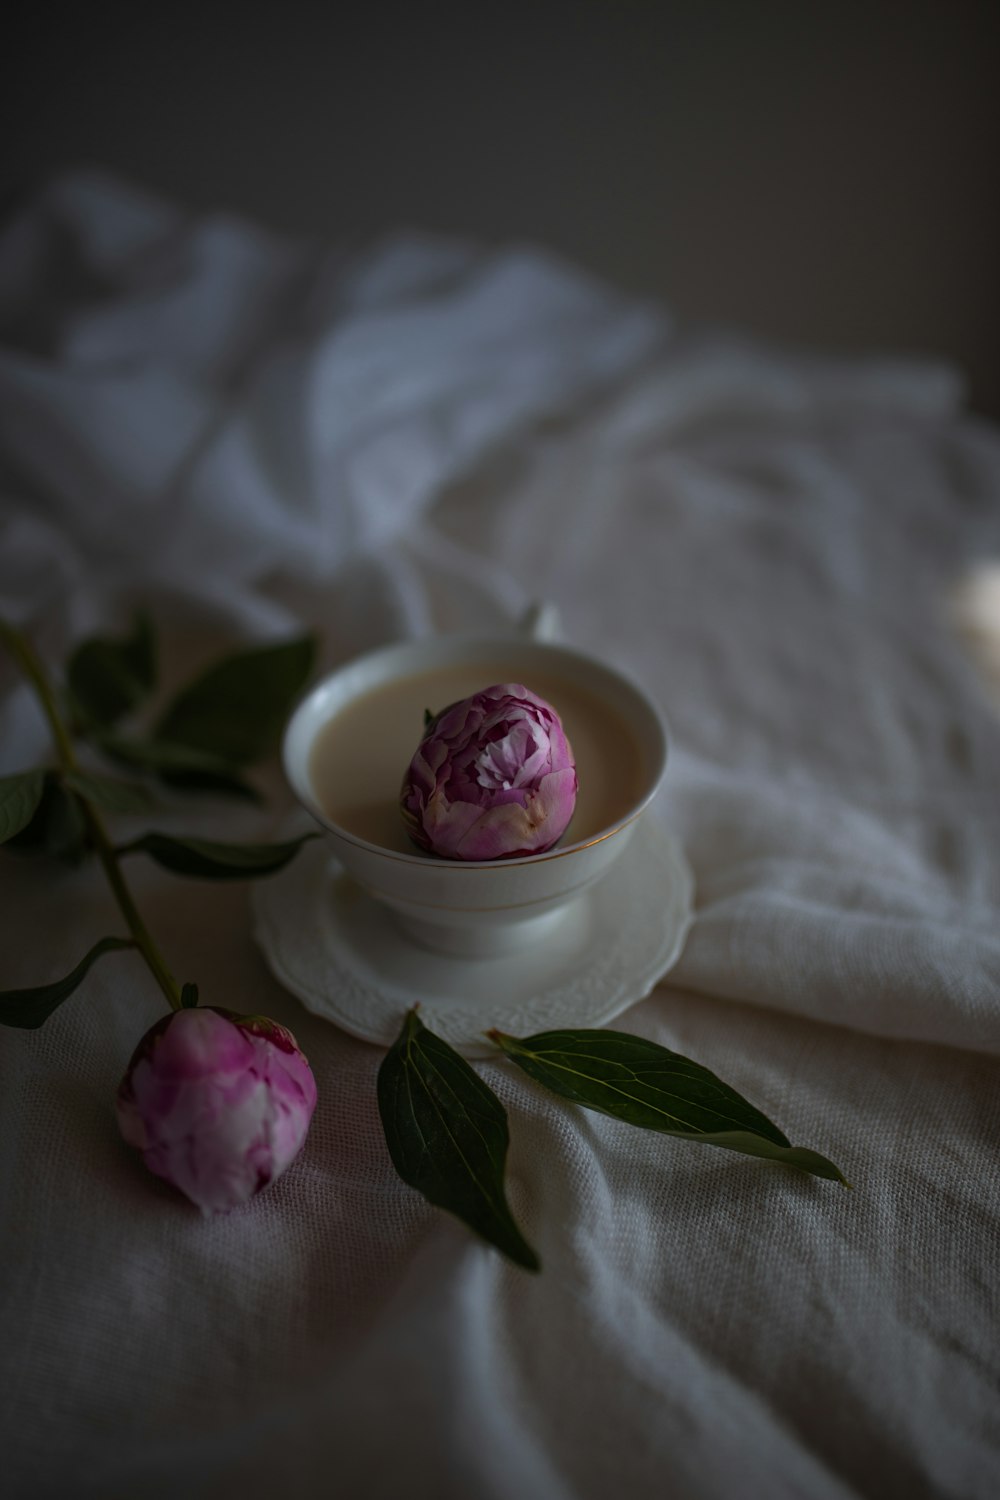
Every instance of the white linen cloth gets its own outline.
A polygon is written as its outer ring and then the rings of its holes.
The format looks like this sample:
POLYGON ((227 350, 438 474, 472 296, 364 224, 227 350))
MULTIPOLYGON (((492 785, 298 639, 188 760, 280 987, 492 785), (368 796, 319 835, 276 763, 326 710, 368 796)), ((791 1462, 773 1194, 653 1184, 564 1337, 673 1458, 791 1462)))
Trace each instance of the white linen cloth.
MULTIPOLYGON (((649 1135, 555 1102, 500 1062, 479 1065, 510 1110, 512 1204, 546 1267, 538 1278, 516 1270, 397 1181, 383 1145, 374 1096, 379 1053, 310 1015, 272 981, 251 942, 246 888, 205 886, 131 863, 139 904, 177 971, 213 1003, 269 1013, 293 1027, 314 1067, 321 1097, 306 1149, 285 1177, 245 1209, 208 1221, 145 1172, 115 1132, 113 1090, 136 1040, 161 1012, 158 992, 133 954, 107 956, 41 1032, 0 1034, 4 1479, 16 1496, 330 1495, 602 1500, 606 1497, 985 1497, 1000 1490, 999 1348, 1000 723, 947 624, 947 594, 972 564, 1000 555, 1000 440, 961 413, 961 388, 949 370, 911 362, 806 359, 731 339, 675 335, 668 321, 542 254, 403 236, 355 256, 283 240, 227 217, 197 219, 113 181, 79 175, 55 183, 0 238, 0 604, 56 662, 84 629, 124 624, 133 602, 151 603, 174 680, 233 640, 319 628, 326 666, 403 633, 508 625, 533 598, 557 603, 570 638, 636 673, 668 711, 676 742, 662 811, 681 832, 698 878, 698 919, 678 968, 619 1023, 706 1063, 852 1179, 853 1193, 732 1154, 649 1135)), ((97 870, 62 871, 10 857, 1 860, 4 987, 56 978, 119 920, 97 870)), ((0 773, 20 768, 46 750, 45 726, 4 659, 0 773)), ((170 826, 239 838, 269 831, 262 814, 178 802, 170 826)))

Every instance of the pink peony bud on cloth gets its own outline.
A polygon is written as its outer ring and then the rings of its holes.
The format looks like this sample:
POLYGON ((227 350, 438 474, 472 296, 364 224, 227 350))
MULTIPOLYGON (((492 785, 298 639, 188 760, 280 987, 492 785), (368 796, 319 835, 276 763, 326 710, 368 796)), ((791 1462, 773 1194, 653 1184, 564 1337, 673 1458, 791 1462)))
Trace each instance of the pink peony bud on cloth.
POLYGON ((570 822, 576 801, 577 779, 573 754, 556 710, 520 684, 495 685, 445 709, 429 724, 405 776, 401 792, 401 811, 410 834, 423 848, 447 858, 478 861, 522 856, 545 852, 557 842, 570 822))
POLYGON ((313 1075, 291 1032, 265 1017, 243 1016, 217 1008, 197 1007, 170 1013, 148 1031, 134 1053, 118 1093, 117 1115, 124 1140, 142 1151, 146 1167, 184 1192, 206 1215, 239 1206, 283 1172, 298 1153, 306 1137, 318 1094, 313 1075))

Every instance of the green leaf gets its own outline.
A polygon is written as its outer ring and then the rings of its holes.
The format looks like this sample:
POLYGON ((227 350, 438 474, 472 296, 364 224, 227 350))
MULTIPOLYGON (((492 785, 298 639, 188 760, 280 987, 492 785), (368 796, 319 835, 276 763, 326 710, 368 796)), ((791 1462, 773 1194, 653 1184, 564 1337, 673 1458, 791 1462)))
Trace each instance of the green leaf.
POLYGON ((24 1029, 38 1029, 58 1006, 69 997, 82 981, 93 963, 106 952, 136 947, 131 939, 105 937, 94 945, 70 974, 55 982, 38 987, 0 992, 0 1023, 24 1029))
POLYGON ((76 771, 66 774, 63 779, 66 786, 104 810, 113 813, 130 814, 148 812, 155 804, 155 799, 145 786, 104 776, 76 771))
POLYGON ((189 982, 183 984, 181 992, 181 1004, 182 1008, 196 1008, 199 1003, 199 990, 197 984, 189 982))
POLYGON ((177 838, 153 831, 121 847, 118 853, 144 852, 165 868, 177 874, 207 879, 248 879, 276 873, 292 859, 305 841, 318 837, 317 833, 307 833, 289 842, 258 844, 225 843, 194 838, 177 838))
POLYGON ((560 1096, 633 1125, 774 1160, 815 1175, 844 1183, 845 1179, 833 1163, 806 1148, 792 1147, 782 1132, 756 1108, 707 1069, 644 1038, 603 1028, 546 1032, 520 1040, 495 1030, 487 1033, 500 1049, 531 1077, 560 1096))
POLYGON ((311 671, 316 649, 315 637, 304 637, 281 645, 255 649, 228 657, 210 669, 176 696, 155 728, 155 739, 206 752, 234 767, 248 766, 274 750, 292 705, 302 689, 311 671))
POLYGON ((135 768, 158 773, 163 781, 174 787, 221 792, 254 802, 261 801, 258 791, 239 774, 231 764, 217 756, 185 746, 154 739, 140 740, 126 739, 118 735, 105 733, 98 736, 97 745, 113 759, 135 768))
POLYGON ((138 612, 134 618, 131 633, 123 638, 94 637, 78 646, 70 658, 67 669, 67 681, 73 704, 86 723, 101 727, 110 726, 139 706, 155 686, 157 674, 155 634, 151 619, 145 612, 138 612))
POLYGON ((19 852, 42 850, 70 865, 78 865, 88 852, 88 833, 85 817, 78 797, 64 785, 59 774, 53 771, 44 772, 44 790, 31 821, 9 840, 8 847, 19 852))
POLYGON ((530 1270, 540 1270, 540 1261, 517 1227, 505 1196, 503 1182, 509 1138, 506 1113, 499 1099, 459 1054, 420 1023, 415 1010, 409 1011, 399 1037, 379 1067, 377 1089, 380 1114, 390 1156, 400 1177, 433 1204, 449 1211, 520 1266, 530 1270))
POLYGON ((4 843, 17 834, 31 822, 44 794, 46 775, 43 769, 37 768, 28 771, 0 778, 0 843, 4 843))

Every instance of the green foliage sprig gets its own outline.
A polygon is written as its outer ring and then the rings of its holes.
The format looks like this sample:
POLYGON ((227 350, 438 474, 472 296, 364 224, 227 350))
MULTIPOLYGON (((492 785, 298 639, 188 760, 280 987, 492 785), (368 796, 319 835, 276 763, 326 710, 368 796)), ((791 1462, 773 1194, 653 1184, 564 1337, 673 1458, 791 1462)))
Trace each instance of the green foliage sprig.
POLYGON ((269 844, 225 843, 149 830, 121 846, 112 842, 103 815, 138 815, 156 808, 155 785, 209 790, 259 801, 259 794, 244 772, 274 750, 289 709, 308 678, 316 652, 312 636, 229 655, 180 689, 144 732, 136 717, 152 700, 158 681, 158 646, 152 619, 140 611, 124 637, 98 636, 81 643, 67 660, 63 690, 58 692, 28 639, 11 625, 0 620, 0 639, 21 667, 45 714, 53 738, 54 762, 0 778, 0 842, 23 852, 43 851, 73 865, 91 856, 100 861, 130 936, 100 938, 66 977, 43 986, 0 992, 0 1022, 18 1027, 38 1027, 77 988, 95 961, 107 952, 130 948, 139 950, 172 1010, 197 1002, 195 985, 179 985, 139 913, 120 863, 126 855, 143 854, 174 874, 212 880, 248 879, 277 872, 294 856, 304 839, 269 844), (153 781, 121 778, 80 765, 79 744, 153 781))

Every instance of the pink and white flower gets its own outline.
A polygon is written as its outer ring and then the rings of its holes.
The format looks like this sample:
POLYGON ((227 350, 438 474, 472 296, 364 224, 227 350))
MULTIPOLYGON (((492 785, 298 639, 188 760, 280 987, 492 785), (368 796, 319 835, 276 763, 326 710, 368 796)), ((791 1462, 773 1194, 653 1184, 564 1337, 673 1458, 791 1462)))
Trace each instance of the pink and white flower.
POLYGON ((428 726, 403 780, 400 808, 410 834, 421 847, 447 858, 478 861, 523 856, 548 851, 565 832, 576 804, 577 778, 573 754, 556 709, 523 686, 509 683, 492 686, 444 710, 428 726))
POLYGON ((243 1016, 216 1008, 196 1007, 171 1013, 147 1031, 133 1056, 118 1092, 117 1117, 124 1140, 141 1150, 147 1168, 184 1192, 205 1214, 227 1210, 242 1204, 281 1174, 297 1155, 305 1139, 316 1102, 316 1084, 308 1064, 290 1031, 265 1017, 243 1016))

